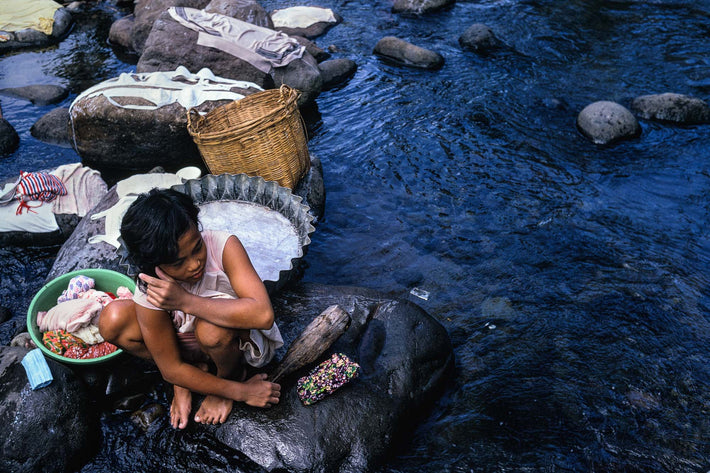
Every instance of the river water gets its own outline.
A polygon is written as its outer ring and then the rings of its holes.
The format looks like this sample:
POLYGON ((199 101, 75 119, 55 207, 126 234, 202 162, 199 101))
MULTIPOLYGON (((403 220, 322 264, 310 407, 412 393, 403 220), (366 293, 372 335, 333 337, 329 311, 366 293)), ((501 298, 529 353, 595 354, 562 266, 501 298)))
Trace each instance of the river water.
MULTIPOLYGON (((636 139, 604 148, 590 143, 575 129, 576 114, 592 101, 609 100, 626 105, 637 95, 677 92, 708 100, 710 93, 710 4, 706 1, 461 1, 444 11, 411 18, 390 13, 390 1, 324 0, 317 5, 334 8, 345 20, 315 42, 322 47, 337 46, 335 56, 352 58, 359 68, 348 84, 319 95, 316 112, 308 114, 311 152, 322 159, 327 193, 326 211, 309 248, 305 281, 370 287, 418 303, 449 330, 456 356, 456 374, 449 387, 405 444, 393 450, 382 472, 442 471, 707 471, 710 466, 710 349, 709 296, 710 126, 677 126, 641 120, 642 134, 636 139), (386 64, 371 54, 376 41, 390 34, 444 55, 446 63, 439 71, 424 71, 386 64), (486 23, 510 48, 485 57, 461 50, 456 39, 473 23, 486 23)), ((104 43, 110 22, 128 11, 102 3, 91 4, 70 36, 56 48, 0 56, 0 88, 52 82, 71 88, 65 107, 82 89, 135 67, 119 59, 104 43)), ((2 112, 22 136, 21 149, 1 162, 0 178, 28 169, 78 161, 75 151, 42 144, 29 135, 30 125, 50 109, 3 97, 2 112)), ((0 249, 2 304, 14 310, 18 323, 52 262, 56 249, 0 249)), ((109 437, 103 454, 82 472, 111 471, 109 456, 126 454, 126 442, 109 437)))

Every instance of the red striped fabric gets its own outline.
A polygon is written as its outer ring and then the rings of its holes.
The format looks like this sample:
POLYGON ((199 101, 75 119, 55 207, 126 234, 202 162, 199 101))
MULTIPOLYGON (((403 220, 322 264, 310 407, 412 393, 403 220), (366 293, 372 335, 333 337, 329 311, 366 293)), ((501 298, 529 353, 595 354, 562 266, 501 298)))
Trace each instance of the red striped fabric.
POLYGON ((20 200, 38 200, 48 202, 53 200, 58 196, 67 194, 67 190, 62 181, 54 175, 43 173, 33 173, 21 171, 21 178, 16 190, 16 197, 20 200))

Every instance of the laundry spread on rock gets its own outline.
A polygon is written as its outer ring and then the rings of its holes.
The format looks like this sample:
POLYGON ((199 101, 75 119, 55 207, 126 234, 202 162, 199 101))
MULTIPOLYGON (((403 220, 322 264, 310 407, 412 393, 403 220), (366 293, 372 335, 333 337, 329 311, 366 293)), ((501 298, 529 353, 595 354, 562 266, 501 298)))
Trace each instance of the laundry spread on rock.
POLYGON ((171 7, 167 10, 173 19, 184 26, 198 32, 197 45, 215 48, 230 54, 246 61, 264 73, 269 73, 276 67, 284 67, 294 60, 302 57, 305 49, 298 41, 281 32, 265 28, 230 17, 215 13, 209 13, 198 9, 182 7, 171 7))
POLYGON ((337 19, 331 9, 309 6, 297 6, 288 8, 276 10, 270 14, 275 28, 283 27, 294 28, 308 28, 314 24, 323 22, 328 23, 337 23, 337 19))
POLYGON ((0 10, 0 31, 13 32, 25 29, 33 29, 51 36, 54 22, 54 14, 62 5, 51 0, 2 0, 0 10))
POLYGON ((233 91, 234 88, 264 90, 253 82, 216 77, 209 68, 204 68, 194 74, 183 66, 179 66, 173 71, 162 71, 142 73, 122 73, 117 77, 102 82, 85 90, 72 103, 70 107, 70 116, 75 105, 85 99, 102 95, 114 106, 122 108, 140 110, 155 110, 163 106, 178 102, 186 110, 208 101, 229 100, 239 100, 245 96, 233 91), (150 103, 150 105, 142 105, 126 103, 120 98, 139 98, 150 103))

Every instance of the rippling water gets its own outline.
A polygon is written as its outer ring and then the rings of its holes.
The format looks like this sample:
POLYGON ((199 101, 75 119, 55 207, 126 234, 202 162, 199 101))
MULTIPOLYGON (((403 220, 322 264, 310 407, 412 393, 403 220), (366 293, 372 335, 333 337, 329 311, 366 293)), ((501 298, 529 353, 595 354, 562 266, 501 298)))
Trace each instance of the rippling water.
MULTIPOLYGON (((675 126, 643 121, 640 138, 605 148, 591 144, 575 128, 576 114, 591 102, 608 99, 626 105, 638 95, 676 91, 707 100, 710 92, 710 4, 706 1, 463 1, 444 11, 417 18, 391 14, 389 1, 320 1, 338 12, 345 20, 316 41, 321 47, 337 46, 336 56, 355 59, 359 70, 348 83, 317 98, 317 110, 308 114, 311 152, 323 160, 327 195, 326 214, 310 244, 305 281, 370 287, 417 302, 448 329, 457 358, 457 376, 409 441, 394 452, 382 471, 707 471, 710 464, 710 325, 708 321, 708 220, 710 185, 710 126, 675 126), (424 71, 388 65, 371 54, 376 41, 390 34, 443 54, 447 62, 440 71, 424 71), (456 39, 469 25, 485 22, 510 48, 484 58, 461 50, 456 39), (409 295, 413 287, 429 292, 428 301, 409 295)), ((134 67, 117 59, 104 43, 109 22, 127 12, 99 4, 58 48, 0 57, 0 87, 57 82, 73 90, 64 107, 85 87, 134 67)), ((3 114, 22 136, 22 148, 3 161, 0 178, 13 175, 20 170, 77 161, 75 152, 38 143, 28 133, 33 122, 49 109, 2 97, 3 114)), ((21 315, 50 265, 55 249, 25 250, 0 249, 3 303, 21 315)), ((118 439, 107 439, 115 455, 127 447, 118 439)), ((101 471, 107 462, 100 458, 85 471, 101 471)), ((265 1, 266 9, 285 5, 265 1)))

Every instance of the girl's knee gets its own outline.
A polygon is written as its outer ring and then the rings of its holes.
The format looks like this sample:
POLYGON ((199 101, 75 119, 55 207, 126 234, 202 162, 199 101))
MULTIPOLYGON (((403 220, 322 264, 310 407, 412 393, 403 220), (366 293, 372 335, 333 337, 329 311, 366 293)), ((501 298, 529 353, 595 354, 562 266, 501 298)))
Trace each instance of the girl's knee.
POLYGON ((216 349, 232 345, 238 338, 238 331, 233 329, 224 328, 204 321, 199 321, 195 327, 195 336, 200 345, 203 349, 216 349))
POLYGON ((102 337, 108 341, 115 341, 120 335, 130 324, 135 317, 135 309, 131 300, 116 300, 104 307, 99 316, 98 325, 99 331, 102 337))

